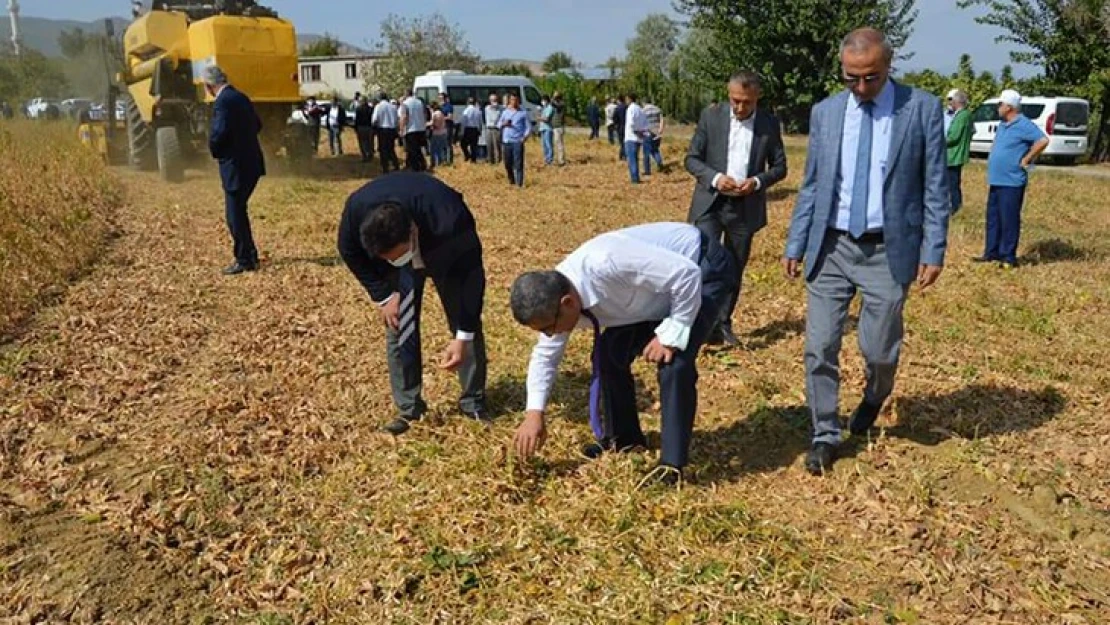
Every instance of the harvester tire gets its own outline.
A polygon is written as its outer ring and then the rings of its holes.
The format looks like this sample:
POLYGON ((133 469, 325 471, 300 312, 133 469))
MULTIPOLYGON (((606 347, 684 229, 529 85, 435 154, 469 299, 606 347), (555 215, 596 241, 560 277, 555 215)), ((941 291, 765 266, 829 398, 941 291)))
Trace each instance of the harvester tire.
POLYGON ((156 129, 156 145, 158 169, 162 180, 167 182, 176 183, 184 181, 185 168, 184 163, 184 157, 179 139, 177 126, 164 126, 156 129))
POLYGON ((154 146, 154 133, 150 125, 143 121, 138 106, 131 100, 127 105, 126 114, 128 145, 128 162, 135 169, 142 171, 148 171, 154 169, 157 164, 154 146))

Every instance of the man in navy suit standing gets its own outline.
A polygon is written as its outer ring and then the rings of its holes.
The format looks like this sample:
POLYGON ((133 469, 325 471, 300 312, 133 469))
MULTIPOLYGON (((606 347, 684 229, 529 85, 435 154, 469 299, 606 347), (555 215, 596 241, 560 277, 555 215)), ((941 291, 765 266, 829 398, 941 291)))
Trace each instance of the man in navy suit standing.
POLYGON ((248 211, 248 202, 261 176, 265 175, 264 157, 258 138, 262 124, 249 97, 229 85, 227 77, 219 67, 213 65, 206 68, 204 74, 205 89, 214 99, 213 113, 210 126, 209 149, 211 154, 219 163, 219 169, 225 196, 226 221, 233 240, 235 262, 223 270, 224 275, 234 275, 258 269, 258 254, 253 238, 248 211))

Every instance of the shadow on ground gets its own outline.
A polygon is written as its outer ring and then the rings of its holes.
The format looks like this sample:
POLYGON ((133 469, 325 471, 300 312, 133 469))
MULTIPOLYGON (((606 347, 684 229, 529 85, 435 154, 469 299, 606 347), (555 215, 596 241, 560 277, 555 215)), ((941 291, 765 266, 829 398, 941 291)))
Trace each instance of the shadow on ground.
POLYGON ((1075 246, 1069 242, 1061 239, 1048 239, 1035 242, 1026 252, 1021 259, 1022 264, 1033 265, 1048 264, 1060 262, 1082 261, 1091 259, 1093 255, 1089 252, 1075 246))
POLYGON ((1039 391, 992 385, 973 385, 947 394, 923 395, 900 398, 895 401, 898 423, 886 431, 888 435, 904 438, 925 445, 934 445, 953 437, 974 439, 1035 429, 1057 417, 1067 405, 1067 399, 1054 387, 1047 386, 1039 391))

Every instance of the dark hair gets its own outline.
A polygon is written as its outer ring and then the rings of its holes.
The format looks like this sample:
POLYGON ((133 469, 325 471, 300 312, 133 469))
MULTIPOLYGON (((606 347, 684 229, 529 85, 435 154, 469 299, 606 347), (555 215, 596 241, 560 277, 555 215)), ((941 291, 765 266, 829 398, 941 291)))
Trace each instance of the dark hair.
POLYGON ((515 319, 519 324, 527 325, 538 320, 550 320, 556 317, 561 299, 571 291, 570 280, 557 271, 538 271, 521 274, 513 283, 510 295, 510 306, 515 319))
POLYGON ((748 89, 752 88, 761 89, 762 84, 760 76, 755 72, 748 70, 740 70, 733 73, 730 77, 729 83, 738 85, 743 88, 748 89))
POLYGON ((360 240, 364 249, 372 256, 376 257, 408 241, 411 235, 412 221, 410 214, 398 203, 394 201, 387 201, 372 207, 370 212, 363 220, 359 228, 360 240))
POLYGON ((637 94, 633 92, 628 92, 625 97, 632 102, 637 102, 638 96, 637 98, 637 94))

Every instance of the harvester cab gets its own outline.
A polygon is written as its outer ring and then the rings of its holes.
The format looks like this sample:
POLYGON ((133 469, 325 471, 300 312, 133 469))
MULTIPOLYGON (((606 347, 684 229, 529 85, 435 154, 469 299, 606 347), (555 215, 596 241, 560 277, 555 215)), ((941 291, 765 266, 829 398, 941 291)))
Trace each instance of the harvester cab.
POLYGON ((200 84, 206 67, 218 64, 232 84, 251 98, 263 123, 262 145, 268 156, 280 154, 295 158, 307 158, 305 128, 288 124, 291 111, 301 102, 297 72, 298 49, 293 24, 278 17, 276 12, 251 0, 217 0, 209 2, 172 2, 155 0, 150 11, 137 16, 124 35, 125 68, 120 78, 127 88, 126 122, 130 165, 139 169, 158 169, 165 181, 182 181, 186 165, 205 151, 212 99, 200 84))

